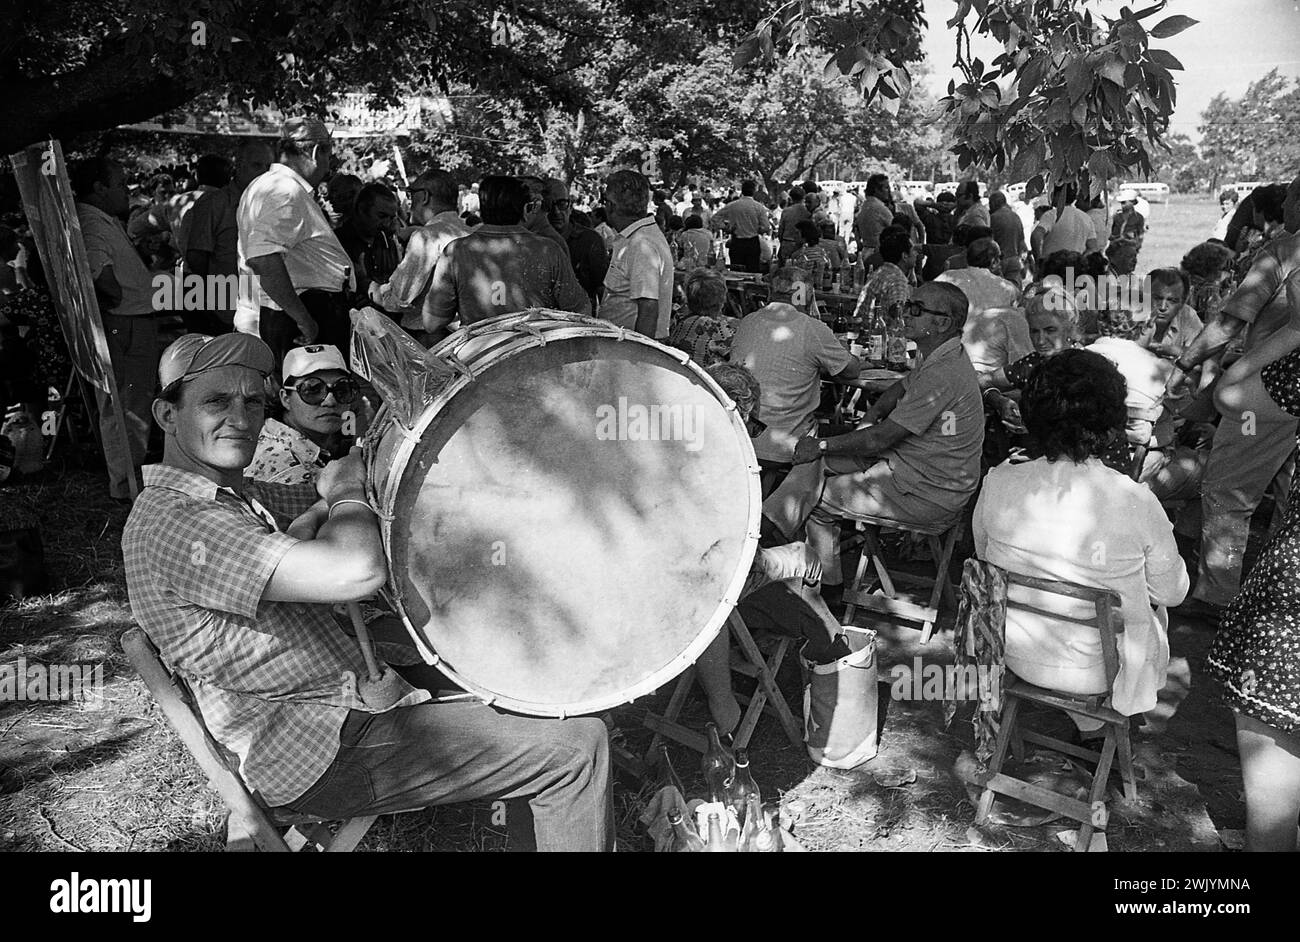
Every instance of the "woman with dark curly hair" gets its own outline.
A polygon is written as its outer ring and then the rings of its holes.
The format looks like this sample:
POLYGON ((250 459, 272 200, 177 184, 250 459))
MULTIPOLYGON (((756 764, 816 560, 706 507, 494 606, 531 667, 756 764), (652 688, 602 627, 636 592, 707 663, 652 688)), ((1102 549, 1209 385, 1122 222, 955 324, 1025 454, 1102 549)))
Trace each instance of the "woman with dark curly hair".
POLYGON ((1207 241, 1192 248, 1180 261, 1180 268, 1187 276, 1189 283, 1186 301, 1203 323, 1218 313, 1224 301, 1231 292, 1233 284, 1233 261, 1236 254, 1225 245, 1217 242, 1207 241))
MULTIPOLYGON (((1028 379, 1021 405, 1024 422, 1044 453, 1037 460, 993 468, 987 476, 972 519, 976 553, 984 561, 1023 575, 1116 590, 1121 597, 1125 631, 1119 640, 1120 669, 1112 689, 1114 709, 1126 716, 1152 709, 1165 679, 1169 656, 1165 607, 1181 602, 1190 586, 1187 571, 1178 553, 1171 526, 1153 492, 1103 464, 1101 457, 1124 432, 1126 385, 1117 368, 1102 355, 1069 348, 1046 359, 1028 379)), ((1076 693, 1105 693, 1105 678, 1099 633, 1093 629, 1032 612, 1014 609, 1007 614, 1005 664, 1015 675, 1031 683, 1076 693)), ((1055 604, 1015 586, 1011 596, 1040 607, 1055 604)))

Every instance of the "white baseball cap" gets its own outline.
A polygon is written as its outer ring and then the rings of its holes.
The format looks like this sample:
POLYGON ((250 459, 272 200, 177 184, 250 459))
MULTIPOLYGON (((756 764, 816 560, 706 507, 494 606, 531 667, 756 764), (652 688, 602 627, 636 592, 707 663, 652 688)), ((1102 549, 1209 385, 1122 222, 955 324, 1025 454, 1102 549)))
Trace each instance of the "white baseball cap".
POLYGON ((1136 191, 1129 189, 1122 189, 1118 195, 1119 202, 1136 202, 1138 198, 1136 191))
POLYGON ((285 356, 282 367, 282 375, 285 383, 293 378, 297 378, 328 370, 349 371, 340 350, 335 346, 331 345, 312 344, 290 350, 285 356))

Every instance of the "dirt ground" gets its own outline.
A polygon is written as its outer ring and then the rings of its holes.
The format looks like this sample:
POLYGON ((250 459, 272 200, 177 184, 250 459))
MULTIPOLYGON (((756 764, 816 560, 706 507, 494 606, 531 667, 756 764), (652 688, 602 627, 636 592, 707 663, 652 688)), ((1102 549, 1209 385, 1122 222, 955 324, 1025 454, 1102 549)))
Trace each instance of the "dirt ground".
MULTIPOLYGON (((103 662, 105 686, 102 709, 75 703, 0 702, 0 850, 216 850, 224 841, 222 806, 119 650, 120 635, 133 624, 126 603, 118 546, 126 509, 102 497, 101 472, 67 471, 42 486, 10 488, 42 517, 48 563, 58 591, 0 608, 0 663, 103 662)), ((779 800, 796 821, 795 835, 811 850, 1067 850, 1056 832, 1071 830, 1060 821, 1031 827, 973 827, 974 808, 953 766, 974 741, 965 713, 945 730, 940 702, 891 700, 889 683, 894 664, 950 663, 952 650, 944 633, 924 649, 915 629, 880 626, 879 648, 881 752, 851 773, 818 768, 765 717, 750 744, 754 774, 767 800, 779 800)), ((1136 805, 1114 804, 1108 839, 1111 850, 1219 849, 1218 831, 1240 831, 1244 814, 1232 723, 1228 711, 1216 701, 1201 669, 1212 633, 1175 619, 1170 633, 1174 661, 1170 682, 1137 745, 1142 775, 1136 805)), ((371 850, 507 850, 510 842, 484 801, 381 819, 362 846, 371 850)), ((649 786, 622 774, 615 785, 620 848, 649 850, 649 841, 636 819, 650 793, 649 786)), ((618 713, 619 741, 642 755, 651 738, 640 722, 647 709, 662 710, 668 688, 618 713)), ((797 716, 802 699, 800 670, 791 654, 778 679, 797 716)), ((689 790, 700 788, 697 755, 674 745, 672 757, 689 790)), ((697 727, 706 719, 698 697, 683 713, 683 722, 697 727)), ((1075 772, 1044 767, 1067 791, 1075 772)))

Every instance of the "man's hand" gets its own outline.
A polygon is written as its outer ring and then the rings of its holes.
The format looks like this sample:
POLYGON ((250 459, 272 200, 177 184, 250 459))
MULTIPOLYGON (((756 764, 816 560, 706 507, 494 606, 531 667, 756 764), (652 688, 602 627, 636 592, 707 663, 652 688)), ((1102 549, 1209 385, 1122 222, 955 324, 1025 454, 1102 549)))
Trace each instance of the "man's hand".
POLYGON ((1182 397, 1188 392, 1191 376, 1191 372, 1185 372, 1176 364, 1166 382, 1166 399, 1177 399, 1182 397))
POLYGON ((326 465, 316 483, 317 491, 328 505, 345 498, 365 499, 366 471, 360 448, 354 446, 346 456, 333 461, 326 465))
POLYGON ((328 502, 323 498, 300 515, 288 526, 286 533, 290 536, 300 540, 310 540, 315 538, 320 527, 328 517, 328 502))
POLYGON ((810 586, 816 585, 821 581, 822 569, 820 558, 814 548, 805 541, 802 545, 804 551, 805 571, 803 577, 803 584, 810 586))
POLYGON ((807 463, 815 460, 822 456, 818 438, 805 437, 798 440, 794 451, 793 464, 807 463))
POLYGON ((1027 432, 1017 403, 1009 397, 1004 397, 1000 404, 1000 412, 1003 423, 1009 430, 1018 434, 1023 434, 1027 432))
POLYGON ((312 344, 317 338, 319 334, 319 328, 316 322, 309 313, 299 318, 294 318, 301 332, 299 336, 295 339, 295 343, 302 345, 312 344))

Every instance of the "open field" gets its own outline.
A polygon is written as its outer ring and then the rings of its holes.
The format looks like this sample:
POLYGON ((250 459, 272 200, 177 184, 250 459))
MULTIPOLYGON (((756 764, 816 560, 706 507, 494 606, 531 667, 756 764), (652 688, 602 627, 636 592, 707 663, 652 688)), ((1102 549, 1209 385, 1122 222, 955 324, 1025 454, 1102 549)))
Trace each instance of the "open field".
POLYGON ((1177 267, 1184 254, 1195 245, 1209 238, 1219 218, 1219 207, 1215 197, 1204 194, 1171 194, 1169 203, 1153 203, 1141 254, 1138 260, 1138 273, 1143 274, 1156 268, 1177 267))

